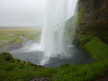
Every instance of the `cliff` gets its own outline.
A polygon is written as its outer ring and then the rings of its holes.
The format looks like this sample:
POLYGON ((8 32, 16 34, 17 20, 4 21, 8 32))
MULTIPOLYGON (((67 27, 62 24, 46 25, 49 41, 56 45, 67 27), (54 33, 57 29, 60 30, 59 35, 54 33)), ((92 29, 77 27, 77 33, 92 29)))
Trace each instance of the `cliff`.
POLYGON ((103 77, 98 77, 93 80, 95 81, 107 81, 108 79, 108 75, 107 71, 108 69, 104 69, 107 68, 108 68, 108 64, 103 65, 106 61, 108 63, 108 35, 108 0, 79 0, 78 3, 78 11, 77 26, 76 28, 77 34, 76 38, 77 44, 78 47, 87 51, 95 61, 96 69, 99 69, 98 65, 100 65, 100 67, 104 67, 105 68, 98 70, 102 72, 100 73, 104 73, 103 77), (106 76, 106 80, 105 79, 106 76), (102 64, 101 63, 102 61, 102 64))
POLYGON ((108 59, 108 36, 107 38, 108 34, 108 14, 107 16, 108 12, 108 1, 106 0, 79 0, 78 3, 78 19, 77 17, 78 23, 76 29, 77 30, 77 34, 76 38, 77 42, 77 46, 87 51, 91 56, 91 57, 97 61, 108 59))
POLYGON ((78 21, 77 32, 79 32, 81 34, 93 34, 91 35, 96 36, 102 40, 103 42, 108 43, 108 36, 107 38, 108 34, 108 0, 79 0, 78 3, 78 21))

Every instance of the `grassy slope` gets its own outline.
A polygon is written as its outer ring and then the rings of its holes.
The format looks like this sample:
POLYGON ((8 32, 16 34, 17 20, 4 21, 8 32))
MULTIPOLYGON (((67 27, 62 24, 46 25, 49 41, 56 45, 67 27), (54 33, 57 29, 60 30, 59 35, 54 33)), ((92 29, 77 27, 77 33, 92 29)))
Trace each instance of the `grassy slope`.
POLYGON ((27 64, 22 63, 24 62, 19 62, 15 59, 14 61, 9 61, 3 60, 3 57, 1 57, 3 55, 0 55, 0 79, 2 81, 28 81, 33 78, 42 76, 46 76, 51 77, 51 81, 89 81, 98 77, 103 76, 104 76, 104 73, 107 69, 108 71, 108 45, 102 42, 101 41, 101 40, 95 37, 90 36, 86 36, 80 35, 79 37, 80 47, 81 45, 84 49, 88 50, 88 51, 91 55, 96 61, 94 63, 88 64, 83 64, 77 65, 67 64, 63 65, 58 68, 41 68, 37 66, 31 66, 27 64))
MULTIPOLYGON (((91 35, 79 35, 78 38, 79 42, 79 46, 84 49, 88 51, 95 60, 95 62, 90 64, 78 64, 80 65, 67 64, 63 65, 58 68, 42 68, 41 66, 33 65, 33 64, 29 62, 30 63, 24 63, 22 60, 21 62, 16 59, 12 58, 11 54, 5 53, 0 54, 0 81, 27 81, 31 80, 31 79, 36 77, 47 76, 51 78, 51 81, 89 81, 98 77, 103 76, 105 71, 108 70, 108 45, 104 43, 98 38, 91 35)), ((8 32, 13 32, 15 34, 21 34, 26 35, 24 33, 28 31, 22 32, 16 31, 17 32, 10 31, 8 32)), ((31 37, 31 36, 26 34, 27 35, 25 36, 31 37)), ((10 37, 9 39, 13 39, 12 40, 14 39, 10 37)), ((31 31, 29 30, 28 30, 29 32, 31 31)), ((8 33, 7 31, 6 33, 8 33)))
POLYGON ((90 35, 80 35, 78 39, 79 39, 79 41, 81 48, 83 48, 88 51, 95 60, 100 60, 107 59, 108 57, 108 44, 107 44, 103 42, 101 42, 103 41, 95 36, 96 37, 94 37, 90 35))

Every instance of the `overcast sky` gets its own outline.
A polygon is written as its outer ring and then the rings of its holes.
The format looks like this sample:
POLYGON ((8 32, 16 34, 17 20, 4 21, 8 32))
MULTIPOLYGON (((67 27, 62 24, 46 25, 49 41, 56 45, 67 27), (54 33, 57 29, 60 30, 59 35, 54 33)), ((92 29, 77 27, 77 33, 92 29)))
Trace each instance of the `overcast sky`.
POLYGON ((45 7, 45 4, 46 0, 0 0, 0 27, 41 27, 43 22, 43 15, 45 7))

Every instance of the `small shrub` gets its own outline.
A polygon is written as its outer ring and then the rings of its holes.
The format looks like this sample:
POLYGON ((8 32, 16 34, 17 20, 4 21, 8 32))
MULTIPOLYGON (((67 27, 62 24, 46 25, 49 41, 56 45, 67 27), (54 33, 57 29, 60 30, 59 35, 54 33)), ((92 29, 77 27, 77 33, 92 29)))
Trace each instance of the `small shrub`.
POLYGON ((0 54, 0 59, 7 60, 5 61, 10 61, 14 60, 14 59, 11 54, 7 52, 4 52, 0 54))

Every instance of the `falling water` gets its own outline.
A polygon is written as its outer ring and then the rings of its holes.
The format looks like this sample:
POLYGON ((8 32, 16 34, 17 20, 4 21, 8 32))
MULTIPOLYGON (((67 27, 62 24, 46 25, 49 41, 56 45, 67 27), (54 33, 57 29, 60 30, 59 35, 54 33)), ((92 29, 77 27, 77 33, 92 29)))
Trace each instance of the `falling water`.
MULTIPOLYGON (((26 39, 26 37, 19 35, 18 35, 23 41, 21 45, 17 48, 13 49, 9 49, 8 52, 10 52, 14 57, 19 59, 22 60, 29 61, 36 64, 42 65, 46 67, 57 67, 63 64, 71 63, 75 64, 88 63, 92 62, 92 60, 88 54, 84 51, 75 47, 73 43, 74 38, 75 34, 75 29, 77 16, 76 9, 77 0, 47 0, 47 7, 44 23, 44 25, 41 38, 41 44, 37 43, 32 40, 28 39, 26 39)), ((10 34, 8 35, 12 35, 14 34, 10 34)))
MULTIPOLYGON (((51 57, 56 57, 58 55, 62 55, 62 57, 69 57, 70 55, 68 51, 68 48, 73 46, 71 42, 73 41, 72 40, 71 38, 70 41, 71 41, 69 44, 69 41, 68 42, 65 35, 67 23, 71 23, 72 21, 71 22, 71 17, 74 16, 76 4, 77 4, 77 0, 48 0, 47 2, 47 6, 46 10, 47 8, 45 19, 44 26, 42 34, 41 42, 41 46, 44 52, 44 56, 43 59, 40 64, 43 65, 48 62, 48 61, 50 58, 51 57)), ((71 27, 72 27, 72 24, 68 25, 71 27)))

